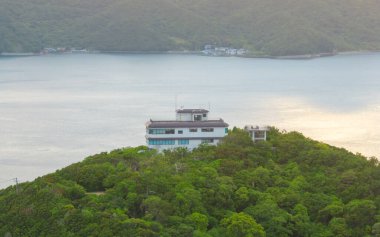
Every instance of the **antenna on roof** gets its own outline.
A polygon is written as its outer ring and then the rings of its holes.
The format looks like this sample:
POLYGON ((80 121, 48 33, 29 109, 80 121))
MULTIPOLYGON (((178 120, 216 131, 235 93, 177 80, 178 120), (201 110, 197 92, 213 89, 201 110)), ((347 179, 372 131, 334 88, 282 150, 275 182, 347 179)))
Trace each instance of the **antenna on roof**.
POLYGON ((211 108, 211 104, 212 103, 208 102, 208 109, 210 112, 211 108))
POLYGON ((178 97, 179 96, 175 95, 175 111, 177 111, 177 109, 178 97))

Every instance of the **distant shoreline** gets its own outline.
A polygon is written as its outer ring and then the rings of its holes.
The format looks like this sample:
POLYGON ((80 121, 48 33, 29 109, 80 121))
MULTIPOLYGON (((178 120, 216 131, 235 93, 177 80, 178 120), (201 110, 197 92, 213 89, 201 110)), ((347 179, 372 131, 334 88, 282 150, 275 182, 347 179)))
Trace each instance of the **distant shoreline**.
POLYGON ((276 59, 285 60, 283 59, 294 60, 299 60, 314 59, 324 57, 330 57, 342 55, 359 55, 366 54, 379 53, 380 50, 370 50, 348 51, 337 52, 325 53, 314 54, 292 55, 279 56, 261 55, 257 55, 231 56, 213 56, 205 55, 200 51, 187 51, 189 50, 181 51, 105 51, 93 50, 95 51, 81 52, 82 53, 75 52, 55 53, 49 54, 33 53, 29 52, 17 53, 12 53, 6 52, 0 53, 0 57, 26 57, 33 56, 56 55, 79 54, 115 54, 126 55, 130 54, 130 55, 134 54, 138 55, 147 54, 159 54, 188 55, 196 55, 208 57, 227 57, 250 58, 276 59))

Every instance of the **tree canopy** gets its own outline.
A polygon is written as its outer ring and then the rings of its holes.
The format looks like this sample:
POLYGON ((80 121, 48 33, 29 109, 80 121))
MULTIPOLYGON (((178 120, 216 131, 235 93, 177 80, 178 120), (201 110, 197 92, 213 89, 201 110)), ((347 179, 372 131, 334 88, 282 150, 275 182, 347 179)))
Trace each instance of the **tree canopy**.
POLYGON ((296 132, 280 132, 274 128, 269 132, 268 141, 253 143, 245 132, 234 128, 218 146, 203 145, 192 151, 180 149, 159 153, 144 146, 119 149, 94 155, 53 173, 19 185, 18 189, 12 186, 0 191, 0 236, 153 236, 243 237, 295 237, 302 236, 347 237, 380 236, 380 169, 378 161, 312 140, 296 132))
POLYGON ((105 51, 154 51, 183 50, 200 50, 207 44, 247 49, 256 56, 269 55, 295 55, 329 53, 335 51, 380 50, 380 1, 366 0, 249 0, 139 0, 59 0, 1 0, 0 5, 0 52, 37 52, 46 47, 71 47, 105 51))

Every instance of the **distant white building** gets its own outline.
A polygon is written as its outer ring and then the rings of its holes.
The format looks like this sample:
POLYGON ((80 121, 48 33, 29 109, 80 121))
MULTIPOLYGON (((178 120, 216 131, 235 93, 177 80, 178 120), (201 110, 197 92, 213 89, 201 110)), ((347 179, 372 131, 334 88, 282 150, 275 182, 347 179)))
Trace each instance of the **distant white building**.
POLYGON ((241 56, 245 55, 246 53, 247 55, 247 50, 242 48, 240 50, 239 48, 236 52, 236 55, 241 56))
POLYGON ((249 51, 243 48, 240 48, 240 49, 229 47, 217 47, 213 45, 205 45, 204 48, 205 49, 201 52, 205 55, 210 56, 245 56, 248 52, 249 51))
POLYGON ((263 127, 256 126, 250 125, 246 125, 244 128, 244 130, 248 132, 250 135, 253 141, 266 141, 267 137, 267 133, 269 130, 269 128, 265 126, 263 127))
POLYGON ((171 149, 179 147, 185 147, 191 150, 199 146, 200 144, 205 143, 215 145, 228 133, 228 124, 221 119, 214 120, 210 120, 208 116, 209 111, 204 109, 180 109, 176 111, 176 120, 151 120, 146 123, 146 139, 148 147, 160 150, 171 149))

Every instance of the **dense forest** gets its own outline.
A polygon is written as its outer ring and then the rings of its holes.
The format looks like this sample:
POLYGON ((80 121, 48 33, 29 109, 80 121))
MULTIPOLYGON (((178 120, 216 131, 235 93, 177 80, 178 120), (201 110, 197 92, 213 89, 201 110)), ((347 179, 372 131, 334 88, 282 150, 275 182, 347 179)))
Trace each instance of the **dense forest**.
POLYGON ((218 146, 202 146, 191 152, 185 149, 180 149, 158 153, 145 147, 125 148, 88 157, 82 162, 74 164, 33 181, 10 187, 0 191, 0 236, 131 236, 142 237, 146 236, 251 237, 299 237, 303 236, 324 237, 350 237, 380 236, 380 172, 379 161, 311 140, 296 132, 279 132, 276 128, 270 131, 268 141, 254 143, 244 131, 234 128, 218 146))
POLYGON ((200 50, 207 44, 247 49, 254 55, 293 55, 327 53, 337 51, 368 50, 380 50, 380 2, 372 0, 206 0, 56 0, 0 0, 0 52, 37 52, 46 47, 65 47, 86 48, 90 50, 111 51, 157 51, 180 50, 200 50))

